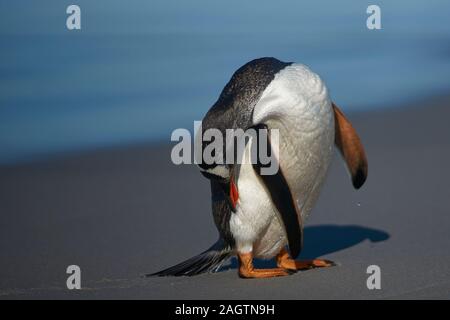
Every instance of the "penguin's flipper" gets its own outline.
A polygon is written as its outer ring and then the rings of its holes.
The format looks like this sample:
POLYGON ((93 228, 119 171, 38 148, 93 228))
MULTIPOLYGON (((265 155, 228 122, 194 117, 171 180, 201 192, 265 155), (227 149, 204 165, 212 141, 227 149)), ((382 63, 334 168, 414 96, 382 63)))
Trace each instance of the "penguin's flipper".
POLYGON ((358 189, 363 185, 366 180, 368 173, 368 163, 363 146, 355 130, 348 119, 344 115, 340 109, 333 103, 333 108, 335 120, 335 143, 339 149, 344 159, 351 174, 353 186, 358 189))
MULTIPOLYGON (((281 216, 287 235, 290 253, 293 258, 295 258, 299 255, 303 245, 303 227, 301 217, 301 213, 294 199, 287 181, 280 165, 276 173, 272 175, 261 174, 261 170, 264 166, 259 160, 259 149, 258 151, 258 161, 253 166, 256 172, 263 182, 270 194, 272 201, 278 210, 281 216)), ((269 134, 266 134, 267 140, 267 150, 271 150, 272 158, 271 156, 272 161, 278 161, 274 155, 270 140, 269 134)), ((257 130, 257 145, 260 146, 259 130, 257 130)), ((263 125, 258 125, 256 129, 267 129, 267 126, 263 125)))

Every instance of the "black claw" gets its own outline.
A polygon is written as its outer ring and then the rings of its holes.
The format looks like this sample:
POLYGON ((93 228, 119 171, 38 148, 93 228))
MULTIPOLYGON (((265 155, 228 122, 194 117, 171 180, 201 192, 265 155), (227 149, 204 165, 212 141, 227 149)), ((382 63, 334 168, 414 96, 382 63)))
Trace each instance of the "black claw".
POLYGON ((338 264, 332 261, 326 261, 331 264, 332 267, 337 266, 338 266, 338 264))
POLYGON ((297 273, 298 270, 286 269, 284 270, 290 275, 297 273))

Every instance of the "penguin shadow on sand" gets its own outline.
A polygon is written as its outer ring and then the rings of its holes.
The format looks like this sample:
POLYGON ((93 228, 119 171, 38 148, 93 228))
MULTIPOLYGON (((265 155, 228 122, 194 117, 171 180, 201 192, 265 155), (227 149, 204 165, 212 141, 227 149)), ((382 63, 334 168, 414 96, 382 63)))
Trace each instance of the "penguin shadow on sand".
MULTIPOLYGON (((390 235, 386 232, 381 230, 355 225, 316 225, 314 226, 308 226, 304 228, 304 247, 300 256, 300 259, 326 258, 326 255, 352 247, 366 240, 373 242, 381 242, 389 239, 390 235)), ((275 260, 265 260, 255 259, 254 264, 256 268, 270 268, 275 266, 275 260)), ((238 266, 235 256, 228 265, 223 267, 221 271, 232 269, 236 269, 238 266)))

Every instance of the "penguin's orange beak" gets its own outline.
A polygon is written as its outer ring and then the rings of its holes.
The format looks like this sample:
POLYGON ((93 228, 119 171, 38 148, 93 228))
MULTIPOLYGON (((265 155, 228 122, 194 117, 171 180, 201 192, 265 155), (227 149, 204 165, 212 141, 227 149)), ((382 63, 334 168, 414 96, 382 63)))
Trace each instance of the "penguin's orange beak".
POLYGON ((236 207, 236 205, 239 198, 238 190, 236 184, 235 184, 233 176, 231 176, 230 181, 230 196, 231 202, 233 206, 234 210, 236 207))

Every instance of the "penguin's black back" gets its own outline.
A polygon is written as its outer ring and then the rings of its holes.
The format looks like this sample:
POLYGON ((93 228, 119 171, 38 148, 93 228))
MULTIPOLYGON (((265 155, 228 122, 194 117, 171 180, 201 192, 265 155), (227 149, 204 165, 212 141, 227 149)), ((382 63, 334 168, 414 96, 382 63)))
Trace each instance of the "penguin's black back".
POLYGON ((293 63, 287 63, 271 57, 266 57, 253 60, 240 67, 233 75, 222 91, 217 101, 208 112, 203 120, 203 129, 216 128, 225 133, 225 129, 234 129, 238 128, 247 129, 251 124, 253 108, 265 89, 274 78, 276 73, 293 63))

